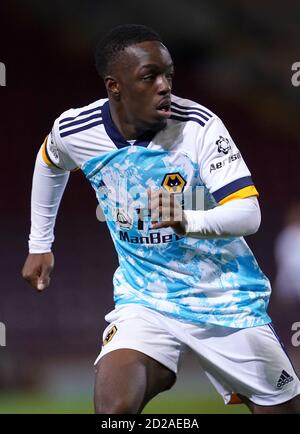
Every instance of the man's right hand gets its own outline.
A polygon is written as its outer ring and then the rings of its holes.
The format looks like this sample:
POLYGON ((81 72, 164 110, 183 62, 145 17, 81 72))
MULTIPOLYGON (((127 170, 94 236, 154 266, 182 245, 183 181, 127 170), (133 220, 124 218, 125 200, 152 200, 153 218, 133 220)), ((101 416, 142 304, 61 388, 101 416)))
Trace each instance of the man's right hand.
POLYGON ((54 265, 54 256, 52 252, 46 252, 48 253, 36 254, 30 254, 28 255, 22 270, 22 274, 23 278, 35 288, 39 291, 42 291, 49 286, 50 282, 50 275, 53 269, 54 265))

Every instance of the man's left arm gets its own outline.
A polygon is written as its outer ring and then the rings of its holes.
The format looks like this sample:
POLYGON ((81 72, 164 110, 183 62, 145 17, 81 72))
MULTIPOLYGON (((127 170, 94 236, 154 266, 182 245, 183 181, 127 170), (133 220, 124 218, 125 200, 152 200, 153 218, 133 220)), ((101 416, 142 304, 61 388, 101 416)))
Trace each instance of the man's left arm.
MULTIPOLYGON (((159 192, 155 192, 151 194, 152 219, 154 220, 152 226, 153 230, 165 227, 172 227, 178 235, 186 235, 197 238, 220 238, 246 236, 254 233, 258 230, 261 220, 261 216, 259 204, 255 196, 233 200, 222 205, 209 210, 182 210, 180 203, 170 197, 170 199, 160 200, 159 192), (169 216, 164 220, 163 215, 169 216)), ((160 196, 163 197, 165 193, 163 191, 160 196)))
POLYGON ((157 218, 167 214, 166 206, 170 205, 169 218, 153 224, 154 229, 171 226, 178 234, 201 238, 209 238, 245 236, 255 233, 259 227, 261 219, 259 204, 257 199, 258 193, 252 180, 250 172, 229 133, 220 119, 216 117, 211 120, 206 130, 199 140, 199 146, 198 159, 201 178, 219 206, 206 210, 181 210, 175 198, 170 201, 161 199, 165 193, 158 193, 152 194, 151 207, 156 210, 157 218))
POLYGON ((256 233, 259 227, 261 220, 261 216, 259 204, 256 196, 240 199, 236 199, 206 211, 184 211, 184 227, 186 235, 198 238, 217 238, 246 236, 256 233))

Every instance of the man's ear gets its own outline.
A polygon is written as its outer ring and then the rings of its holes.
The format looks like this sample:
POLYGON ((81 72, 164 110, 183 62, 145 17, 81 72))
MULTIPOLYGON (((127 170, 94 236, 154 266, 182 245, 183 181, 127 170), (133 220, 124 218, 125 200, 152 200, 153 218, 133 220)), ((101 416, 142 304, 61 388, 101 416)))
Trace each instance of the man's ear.
POLYGON ((110 76, 106 76, 104 80, 105 86, 108 93, 111 97, 118 101, 119 99, 120 101, 120 91, 119 84, 114 77, 110 76))

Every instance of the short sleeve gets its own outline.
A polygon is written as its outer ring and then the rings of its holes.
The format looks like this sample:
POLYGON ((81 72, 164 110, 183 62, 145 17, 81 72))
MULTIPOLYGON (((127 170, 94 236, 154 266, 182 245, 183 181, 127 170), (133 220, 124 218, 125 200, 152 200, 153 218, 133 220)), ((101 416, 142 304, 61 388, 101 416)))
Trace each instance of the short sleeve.
POLYGON ((42 148, 42 156, 45 163, 50 166, 54 166, 61 169, 69 171, 76 170, 77 168, 76 164, 71 158, 63 141, 57 132, 57 128, 58 120, 56 120, 50 133, 45 139, 42 148))
POLYGON ((223 123, 217 116, 210 121, 202 138, 199 153, 199 159, 200 175, 202 180, 216 201, 220 204, 225 203, 233 199, 243 198, 253 196, 259 196, 251 177, 251 174, 242 157, 240 152, 223 123))

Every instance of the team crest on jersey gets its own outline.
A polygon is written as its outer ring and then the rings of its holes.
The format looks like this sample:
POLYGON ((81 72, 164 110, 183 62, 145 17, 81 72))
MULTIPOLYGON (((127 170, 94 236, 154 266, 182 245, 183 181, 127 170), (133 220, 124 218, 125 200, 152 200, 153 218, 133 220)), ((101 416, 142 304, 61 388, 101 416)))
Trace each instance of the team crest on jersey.
POLYGON ((219 136, 219 138, 216 142, 216 144, 218 148, 218 152, 221 153, 228 154, 229 150, 231 149, 231 145, 229 143, 229 139, 227 138, 222 137, 224 136, 219 136))
POLYGON ((103 341, 103 346, 105 345, 112 340, 112 339, 116 333, 117 332, 117 328, 116 326, 112 326, 114 327, 110 328, 105 337, 103 341))
POLYGON ((170 173, 166 174, 163 180, 161 185, 170 193, 182 193, 186 184, 186 181, 179 172, 174 172, 176 173, 170 173))

